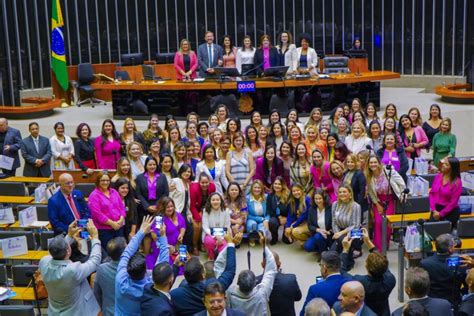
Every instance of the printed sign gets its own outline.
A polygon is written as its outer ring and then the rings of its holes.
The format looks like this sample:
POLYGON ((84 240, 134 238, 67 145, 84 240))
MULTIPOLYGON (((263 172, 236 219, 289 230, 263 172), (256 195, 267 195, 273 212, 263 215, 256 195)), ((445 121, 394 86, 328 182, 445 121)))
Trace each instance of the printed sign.
POLYGON ((7 258, 17 256, 28 254, 28 251, 27 240, 26 236, 17 236, 19 237, 15 237, 3 239, 1 241, 2 250, 3 254, 3 258, 7 258))
POLYGON ((35 206, 31 206, 19 212, 19 215, 20 227, 27 227, 31 226, 31 224, 37 221, 37 211, 35 206))
POLYGON ((13 224, 15 221, 12 208, 2 208, 4 209, 0 209, 0 224, 13 224))

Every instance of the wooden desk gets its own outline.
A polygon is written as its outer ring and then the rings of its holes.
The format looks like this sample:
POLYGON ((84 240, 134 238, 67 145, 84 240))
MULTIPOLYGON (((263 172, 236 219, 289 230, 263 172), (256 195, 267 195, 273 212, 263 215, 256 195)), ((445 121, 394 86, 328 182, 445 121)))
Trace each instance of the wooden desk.
MULTIPOLYGON (((58 184, 60 175, 64 173, 68 173, 72 176, 75 183, 95 183, 96 180, 99 173, 104 171, 100 169, 93 170, 95 172, 89 175, 83 171, 79 169, 76 170, 53 170, 53 181, 58 184), (86 177, 83 176, 85 175, 86 177)), ((107 170, 107 172, 111 179, 115 174, 117 172, 114 170, 107 170)))
MULTIPOLYGON (((47 226, 41 227, 24 227, 20 226, 20 222, 18 221, 14 222, 16 223, 10 224, 6 227, 4 228, 8 228, 23 229, 44 229, 42 228, 50 229, 52 228, 50 222, 47 226)), ((1 229, 1 225, 0 227, 1 229)))
POLYGON ((441 96, 443 101, 450 103, 474 104, 474 91, 467 91, 472 88, 470 84, 454 84, 450 85, 437 86, 435 89, 436 94, 441 96))
POLYGON ((45 256, 49 255, 49 253, 48 251, 38 250, 30 250, 29 249, 28 254, 12 257, 7 258, 3 258, 3 253, 4 252, 0 251, 0 259, 5 260, 29 260, 34 261, 38 260, 38 261, 45 256))
POLYGON ((12 177, 1 179, 0 178, 0 182, 11 182, 30 183, 47 183, 52 181, 52 178, 40 177, 27 177, 17 176, 19 177, 14 176, 16 177, 12 177))
POLYGON ((31 204, 33 201, 34 203, 34 197, 28 196, 0 196, 0 203, 11 204, 31 204))
POLYGON ((12 287, 9 289, 17 294, 9 299, 11 300, 15 300, 30 301, 34 301, 35 299, 34 291, 33 287, 12 287))
MULTIPOLYGON (((430 216, 430 212, 422 212, 418 213, 413 213, 405 214, 403 219, 406 223, 419 221, 417 220, 421 219, 424 219, 425 221, 429 220, 430 216)), ((394 215, 387 215, 387 221, 391 224, 395 226, 398 226, 401 222, 402 218, 402 214, 396 214, 394 215)), ((469 214, 463 214, 459 217, 463 218, 467 218, 474 217, 473 213, 469 214)))

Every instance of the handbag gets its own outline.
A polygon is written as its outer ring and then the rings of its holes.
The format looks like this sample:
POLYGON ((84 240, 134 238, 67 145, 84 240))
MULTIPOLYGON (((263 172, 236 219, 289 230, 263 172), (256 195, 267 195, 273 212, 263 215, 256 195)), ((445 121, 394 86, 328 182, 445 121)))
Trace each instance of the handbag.
MULTIPOLYGON (((34 279, 35 285, 36 298, 39 300, 46 299, 48 298, 48 293, 46 287, 42 278, 41 272, 38 270, 36 271, 35 271, 32 278, 34 279)), ((27 288, 31 287, 33 284, 33 280, 31 280, 27 288)))

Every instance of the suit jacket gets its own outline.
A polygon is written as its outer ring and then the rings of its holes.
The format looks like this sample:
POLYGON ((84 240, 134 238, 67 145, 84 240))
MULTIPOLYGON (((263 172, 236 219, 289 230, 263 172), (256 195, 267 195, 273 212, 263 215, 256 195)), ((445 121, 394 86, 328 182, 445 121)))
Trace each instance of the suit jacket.
MULTIPOLYGON (((355 170, 350 183, 351 187, 353 190, 353 195, 354 201, 355 201, 361 206, 361 210, 363 211, 368 209, 368 203, 366 197, 366 179, 363 172, 360 170, 355 170)), ((347 174, 347 171, 344 176, 345 178, 347 174)))
MULTIPOLYGON (((183 75, 179 72, 181 71, 185 71, 184 58, 183 54, 179 51, 175 53, 174 62, 174 67, 176 71, 176 78, 179 80, 183 79, 183 75)), ((196 78, 196 70, 198 67, 198 59, 195 52, 193 51, 192 51, 188 53, 190 61, 190 69, 191 73, 190 77, 193 79, 196 78)))
MULTIPOLYGON (((316 234, 316 230, 320 228, 318 224, 318 212, 316 208, 312 206, 309 208, 307 222, 308 228, 311 234, 316 234)), ((324 230, 328 231, 332 229, 332 208, 330 204, 329 206, 327 206, 324 214, 325 218, 325 225, 326 229, 324 230)))
MULTIPOLYGON (((226 315, 229 316, 246 316, 244 313, 237 309, 226 308, 226 315)), ((194 316, 207 316, 207 310, 204 310, 198 313, 194 314, 194 316)))
POLYGON ((447 255, 441 255, 436 253, 433 256, 423 259, 419 265, 429 273, 430 281, 431 284, 428 296, 434 298, 441 298, 446 299, 452 303, 450 304, 459 304, 461 300, 460 291, 461 284, 465 278, 465 269, 459 267, 455 275, 455 271, 451 268, 447 267, 446 260, 449 256, 447 255), (455 292, 455 297, 453 300, 453 280, 456 279, 455 292))
MULTIPOLYGON (((257 73, 261 75, 264 71, 263 67, 264 59, 263 49, 262 48, 258 48, 255 53, 254 58, 254 67, 257 67, 257 73)), ((270 50, 270 57, 269 55, 270 62, 270 66, 273 67, 280 66, 279 61, 278 51, 276 47, 271 47, 270 50)))
POLYGON ((101 248, 99 239, 93 239, 91 245, 91 252, 89 258, 85 263, 75 262, 68 260, 55 260, 49 255, 40 260, 39 267, 44 283, 48 292, 48 315, 59 316, 70 316, 97 315, 100 309, 87 279, 92 273, 96 271, 101 261, 101 248))
POLYGON ((463 300, 460 306, 458 315, 463 315, 461 316, 468 315, 473 315, 474 313, 474 294, 470 293, 470 294, 463 298, 463 300))
POLYGON ((20 165, 20 160, 18 151, 21 149, 21 144, 22 140, 20 131, 14 128, 10 127, 8 127, 5 137, 4 142, 4 146, 9 145, 10 147, 9 151, 5 151, 3 147, 1 148, 0 149, 0 155, 3 155, 9 157, 14 158, 14 162, 12 168, 12 169, 16 169, 21 166, 20 165))
POLYGON ((264 159, 264 157, 257 158, 256 163, 255 174, 253 177, 254 180, 261 180, 265 187, 269 188, 272 184, 277 176, 282 176, 284 179, 288 187, 290 187, 290 179, 289 170, 285 169, 283 162, 280 158, 276 157, 272 167, 271 172, 270 179, 271 177, 271 183, 268 183, 263 169, 264 167, 264 159))
POLYGON ((206 173, 209 177, 214 183, 216 187, 216 192, 220 193, 223 197, 225 189, 226 191, 229 183, 227 178, 225 174, 225 160, 217 160, 215 163, 215 179, 213 180, 209 170, 206 165, 204 161, 199 162, 196 166, 195 179, 199 179, 201 173, 206 173))
POLYGON ((329 306, 332 307, 334 303, 338 302, 338 297, 340 293, 340 289, 345 282, 350 281, 350 279, 340 274, 334 274, 336 275, 331 275, 322 282, 313 285, 309 288, 307 296, 305 302, 299 316, 304 316, 305 312, 305 307, 312 299, 317 297, 321 298, 326 301, 329 306))
MULTIPOLYGON (((202 220, 202 214, 200 214, 204 205, 206 201, 202 201, 202 196, 200 186, 198 182, 192 182, 190 185, 190 210, 193 216, 193 220, 199 222, 203 221, 202 220)), ((208 195, 216 191, 216 187, 214 183, 210 182, 208 189, 208 195)))
MULTIPOLYGON (((151 206, 150 202, 148 199, 148 187, 147 180, 143 174, 139 174, 136 179, 136 192, 137 196, 141 203, 142 206, 146 211, 150 205, 151 206)), ((161 197, 169 195, 169 188, 167 180, 165 175, 160 174, 156 182, 156 200, 159 200, 161 197)))
MULTIPOLYGON (((61 190, 58 190, 48 201, 48 214, 49 220, 51 224, 56 235, 63 233, 67 233, 69 225, 75 220, 73 213, 61 190)), ((84 198, 83 194, 78 190, 73 190, 72 192, 73 200, 75 204, 76 208, 80 215, 82 219, 90 219, 90 212, 87 203, 84 198)))
POLYGON ((36 149, 33 138, 31 135, 22 140, 21 145, 21 154, 25 161, 25 167, 24 165, 23 175, 29 177, 49 177, 51 174, 50 161, 52 154, 49 139, 45 137, 40 135, 38 141, 39 153, 36 149), (40 158, 44 163, 41 167, 35 167, 35 161, 40 158))
MULTIPOLYGON (((310 72, 311 75, 317 75, 318 73, 318 67, 317 69, 318 63, 318 57, 316 52, 314 48, 309 47, 307 51, 307 63, 308 69, 310 66, 313 67, 311 71, 310 72)), ((302 49, 303 48, 299 47, 296 50, 296 61, 297 65, 296 70, 300 67, 300 61, 302 49)))
MULTIPOLYGON (((272 316, 292 316, 296 315, 294 306, 294 302, 301 300, 302 294, 299 285, 297 281, 296 275, 292 274, 286 274, 279 272, 276 275, 273 285, 273 288, 270 296, 269 303, 270 311, 272 316)), ((263 275, 259 275, 256 280, 257 284, 261 282, 263 275)))
MULTIPOLYGON (((372 311, 365 303, 361 311, 358 315, 361 316, 377 316, 377 314, 372 311)), ((336 302, 333 307, 334 312, 338 315, 345 311, 344 310, 341 305, 340 302, 336 302)))
POLYGON ((199 71, 199 77, 208 77, 213 75, 207 73, 206 70, 209 68, 214 68, 218 65, 218 60, 223 60, 223 50, 221 46, 217 44, 212 44, 213 53, 213 57, 211 65, 209 66, 209 60, 210 58, 208 52, 208 43, 204 43, 199 45, 197 55, 198 53, 199 71))
POLYGON ((153 283, 145 286, 142 297, 140 307, 141 305, 141 315, 147 315, 166 316, 170 316, 175 315, 174 307, 172 301, 164 294, 153 287, 153 283))
MULTIPOLYGON (((396 147, 396 150, 397 156, 400 162, 400 169, 398 172, 403 178, 404 174, 406 177, 406 173, 408 170, 409 166, 407 157, 405 152, 403 148, 401 147, 396 147)), ((378 150, 377 151, 377 155, 381 160, 383 157, 385 152, 385 148, 382 146, 383 147, 378 150)))
MULTIPOLYGON (((447 300, 443 299, 434 298, 428 297, 420 299, 415 300, 422 305, 428 312, 430 316, 451 316, 453 315, 450 304, 447 300)), ((392 316, 401 316, 403 313, 403 306, 393 311, 392 316)))

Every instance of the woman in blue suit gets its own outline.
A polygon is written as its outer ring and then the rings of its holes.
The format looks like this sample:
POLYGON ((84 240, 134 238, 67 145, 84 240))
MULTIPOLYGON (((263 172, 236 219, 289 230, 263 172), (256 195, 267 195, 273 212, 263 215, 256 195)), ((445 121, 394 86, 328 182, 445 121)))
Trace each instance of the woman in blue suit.
POLYGON ((328 250, 332 241, 332 208, 328 197, 324 191, 320 188, 315 189, 315 190, 311 200, 311 206, 308 212, 307 224, 311 237, 305 242, 304 247, 305 251, 310 252, 322 253, 324 251, 328 250))
POLYGON ((259 232, 268 232, 268 223, 270 219, 270 216, 267 212, 266 203, 266 196, 265 196, 263 183, 259 180, 255 180, 251 185, 250 192, 247 197, 247 202, 248 212, 247 221, 246 225, 248 234, 258 231, 259 232))

